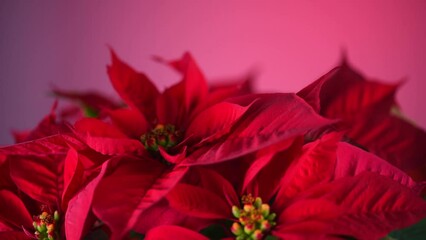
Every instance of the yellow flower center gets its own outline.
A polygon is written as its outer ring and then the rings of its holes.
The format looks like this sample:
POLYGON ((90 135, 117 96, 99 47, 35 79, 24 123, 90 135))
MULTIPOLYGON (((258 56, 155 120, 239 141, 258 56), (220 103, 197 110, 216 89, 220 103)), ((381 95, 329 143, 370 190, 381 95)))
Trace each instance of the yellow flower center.
POLYGON ((273 220, 277 217, 275 213, 270 213, 270 205, 263 203, 260 197, 255 198, 250 194, 242 196, 242 200, 243 208, 241 209, 237 206, 232 206, 232 212, 235 218, 237 218, 236 222, 233 223, 231 230, 236 237, 237 240, 258 240, 263 238, 271 229, 277 223, 273 220))

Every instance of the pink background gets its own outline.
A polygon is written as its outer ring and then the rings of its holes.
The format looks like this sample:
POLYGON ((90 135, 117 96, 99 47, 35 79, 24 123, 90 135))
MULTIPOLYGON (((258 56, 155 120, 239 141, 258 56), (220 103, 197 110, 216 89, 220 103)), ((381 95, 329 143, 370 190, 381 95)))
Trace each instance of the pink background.
POLYGON ((51 84, 67 89, 98 89, 112 94, 113 90, 108 83, 105 66, 109 61, 107 45, 112 46, 120 56, 136 68, 146 72, 157 84, 160 90, 178 80, 178 76, 170 70, 150 60, 150 55, 159 55, 169 59, 177 58, 186 50, 191 51, 209 79, 231 76, 239 76, 254 68, 260 73, 256 85, 260 91, 296 91, 325 73, 338 63, 342 48, 347 50, 350 62, 368 76, 389 81, 397 81, 405 77, 409 80, 400 90, 398 97, 405 113, 422 127, 426 127, 425 101, 426 79, 426 1, 394 1, 388 0, 374 1, 315 1, 311 0, 291 1, 157 1, 68 1, 33 1, 1 0, 0 7, 0 144, 11 144, 10 130, 31 128, 48 112, 54 100, 47 95, 51 84))

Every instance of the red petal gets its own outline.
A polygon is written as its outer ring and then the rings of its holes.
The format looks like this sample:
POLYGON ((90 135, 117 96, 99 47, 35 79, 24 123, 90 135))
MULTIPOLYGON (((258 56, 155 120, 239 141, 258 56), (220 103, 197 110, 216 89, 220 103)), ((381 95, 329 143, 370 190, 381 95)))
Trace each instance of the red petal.
POLYGON ((414 126, 408 121, 398 116, 394 110, 397 109, 395 97, 396 91, 400 84, 385 84, 373 81, 368 81, 362 76, 345 63, 342 66, 332 71, 321 78, 298 93, 301 96, 313 106, 324 116, 331 118, 338 118, 344 121, 339 127, 348 129, 348 135, 350 139, 365 147, 370 151, 381 157, 414 176, 419 180, 426 180, 426 166, 422 160, 426 155, 426 148, 423 147, 426 143, 426 132, 423 130, 414 126))
POLYGON ((93 197, 95 189, 103 177, 105 173, 110 166, 112 161, 114 163, 119 159, 112 159, 105 162, 102 166, 99 174, 69 201, 68 208, 66 212, 65 219, 65 231, 67 239, 81 239, 93 224, 95 219, 89 218, 92 205, 93 197))
POLYGON ((402 119, 396 116, 376 115, 370 115, 367 117, 363 116, 365 119, 358 118, 353 125, 348 134, 350 138, 355 140, 370 151, 385 159, 394 165, 406 171, 413 170, 420 170, 418 180, 426 180, 426 170, 424 162, 424 159, 426 155, 426 148, 424 147, 426 143, 426 131, 416 127, 402 119))
MULTIPOLYGON (((357 239, 378 239, 384 236, 393 230, 403 228, 415 223, 426 216, 426 201, 419 197, 410 189, 388 178, 372 173, 365 172, 365 173, 352 177, 342 178, 332 183, 321 185, 311 191, 307 192, 301 197, 305 199, 323 199, 335 204, 343 211, 340 217, 331 222, 332 226, 329 231, 330 234, 339 234, 351 236, 357 239)), ((318 205, 319 209, 323 206, 318 205)))
POLYGON ((334 176, 334 179, 342 178, 348 176, 355 176, 367 171, 375 173, 389 178, 401 184, 411 188, 418 186, 410 177, 397 168, 393 166, 384 160, 371 153, 365 151, 349 144, 345 143, 339 143, 337 151, 337 158, 334 176))
POLYGON ((193 112, 193 116, 197 116, 199 112, 217 103, 223 102, 225 100, 232 97, 235 97, 253 93, 252 86, 253 75, 247 75, 243 81, 239 80, 240 81, 233 81, 231 82, 227 81, 222 84, 218 84, 210 85, 210 89, 205 101, 201 102, 193 112))
POLYGON ((78 152, 71 148, 65 158, 64 163, 64 172, 63 176, 64 180, 64 190, 62 194, 62 209, 65 210, 67 209, 68 203, 74 194, 79 191, 82 186, 84 186, 84 182, 83 178, 84 174, 84 168, 82 164, 79 160, 78 152))
POLYGON ((187 111, 193 110, 194 106, 203 100, 207 94, 208 90, 207 84, 203 75, 192 56, 188 53, 185 53, 181 59, 176 61, 172 61, 170 64, 183 74, 184 79, 183 80, 185 90, 184 91, 184 105, 187 111))
POLYGON ((323 118, 316 114, 311 107, 307 105, 304 101, 293 94, 264 94, 238 98, 231 101, 243 105, 250 104, 257 98, 241 119, 234 127, 227 137, 210 146, 197 150, 183 162, 188 165, 216 163, 236 158, 288 139, 303 135, 309 131, 332 124, 329 120, 323 118))
POLYGON ((6 156, 36 156, 43 157, 51 155, 60 154, 65 154, 68 150, 68 146, 66 141, 65 141, 63 136, 58 134, 59 135, 54 135, 47 137, 27 142, 17 144, 6 147, 0 148, 0 155, 2 154, 6 156))
POLYGON ((185 132, 186 137, 192 137, 198 140, 207 141, 211 141, 219 138, 228 133, 233 125, 236 123, 247 110, 250 106, 241 106, 237 104, 223 102, 215 105, 205 110, 199 114, 195 118, 191 123, 188 128, 185 132))
POLYGON ((176 167, 171 170, 166 170, 166 167, 160 163, 149 159, 140 159, 127 157, 122 159, 121 163, 115 168, 116 170, 109 176, 102 179, 95 191, 93 203, 93 211, 99 218, 109 226, 112 232, 112 239, 120 239, 135 226, 139 218, 146 210, 165 196, 182 177, 188 169, 180 167, 176 167))
POLYGON ((181 127, 184 121, 184 119, 189 117, 185 113, 185 107, 183 103, 184 99, 184 91, 185 91, 183 82, 174 85, 164 91, 158 98, 156 102, 157 113, 158 121, 163 124, 165 123, 172 124, 176 126, 181 127))
POLYGON ((341 134, 332 133, 324 136, 320 139, 314 142, 308 144, 303 147, 303 152, 301 156, 293 162, 281 180, 280 186, 274 206, 279 211, 281 211, 289 201, 300 193, 319 183, 330 181, 333 176, 335 166, 337 143, 341 138, 341 134))
POLYGON ((180 212, 175 209, 170 207, 168 201, 165 199, 163 199, 148 209, 140 216, 139 220, 135 226, 134 226, 133 230, 140 233, 145 233, 153 228, 160 226, 167 225, 176 225, 198 231, 208 226, 213 223, 213 221, 204 219, 197 218, 190 216, 185 213, 180 212))
POLYGON ((57 206, 61 201, 60 196, 62 195, 63 185, 64 156, 58 155, 60 156, 30 157, 17 157, 9 159, 10 169, 10 174, 17 187, 32 198, 42 203, 53 206, 57 206))
POLYGON ((13 193, 7 190, 2 189, 0 192, 0 220, 4 223, 8 223, 8 225, 14 226, 19 229, 23 226, 27 228, 32 227, 32 218, 25 206, 23 202, 13 193))
POLYGON ((7 189, 11 190, 12 189, 16 189, 16 186, 12 180, 10 176, 10 172, 9 163, 6 159, 5 155, 3 160, 1 154, 0 156, 0 189, 7 189))
POLYGON ((146 234, 145 239, 148 240, 152 239, 159 240, 169 240, 172 235, 174 240, 186 240, 190 239, 195 240, 208 240, 208 238, 198 233, 188 229, 177 226, 161 226, 151 230, 146 234))
POLYGON ((296 155, 300 154, 302 143, 303 145, 303 138, 293 141, 293 139, 287 140, 280 143, 258 151, 254 156, 255 160, 250 165, 245 176, 242 194, 246 194, 250 193, 261 198, 265 201, 269 201, 277 191, 279 186, 280 180, 296 155))
POLYGON ((207 84, 203 75, 192 57, 188 52, 179 60, 169 63, 183 75, 183 80, 171 87, 165 90, 157 102, 157 115, 160 123, 169 123, 174 124, 180 127, 184 124, 184 119, 191 119, 193 110, 197 108, 197 105, 201 104, 205 99, 208 92, 207 84))
POLYGON ((330 222, 337 218, 342 214, 342 210, 335 203, 322 199, 302 199, 287 206, 287 207, 279 216, 278 221, 277 219, 278 224, 272 232, 278 236, 296 237, 307 236, 324 236, 331 225, 330 222))
POLYGON ((223 196, 226 198, 227 202, 230 206, 239 204, 239 198, 235 189, 236 189, 229 181, 216 171, 211 170, 203 167, 197 168, 192 168, 198 172, 199 177, 197 185, 214 193, 219 196, 223 196))
POLYGON ((0 232, 0 239, 7 240, 31 240, 34 239, 30 237, 25 234, 24 232, 20 231, 10 231, 5 232, 0 232))
POLYGON ((181 212, 189 215, 194 217, 212 219, 225 219, 229 217, 229 213, 231 208, 224 199, 226 197, 222 195, 217 195, 207 189, 182 183, 177 185, 171 190, 167 196, 169 202, 171 207, 176 209, 181 212))
POLYGON ((108 73, 112 84, 115 89, 122 99, 132 108, 139 109, 147 118, 150 121, 154 120, 155 116, 155 107, 154 102, 157 97, 159 93, 157 89, 153 83, 143 74, 137 72, 125 63, 120 60, 116 55, 113 50, 111 50, 112 64, 108 68, 108 73))
POLYGON ((75 124, 75 128, 77 132, 87 145, 96 151, 106 155, 127 154, 133 154, 140 155, 144 152, 144 148, 141 142, 137 140, 127 138, 125 134, 124 134, 112 125, 108 124, 97 119, 91 118, 82 119, 75 124))
POLYGON ((116 126, 129 137, 138 139, 143 134, 147 131, 149 126, 145 118, 139 111, 131 109, 115 109, 117 110, 108 111, 108 114, 115 126, 116 126))

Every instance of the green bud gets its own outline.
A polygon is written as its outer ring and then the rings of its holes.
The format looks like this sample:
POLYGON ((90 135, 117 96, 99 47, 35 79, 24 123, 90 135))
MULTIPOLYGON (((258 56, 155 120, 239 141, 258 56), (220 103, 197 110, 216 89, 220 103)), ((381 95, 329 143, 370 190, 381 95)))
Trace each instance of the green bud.
POLYGON ((46 232, 47 229, 45 223, 41 222, 43 223, 41 223, 38 225, 37 226, 36 230, 41 233, 44 232, 46 232))
POLYGON ((239 218, 240 216, 240 210, 237 206, 233 205, 235 206, 232 206, 232 213, 235 218, 239 218))
POLYGON ((249 225, 244 226, 244 232, 249 235, 255 230, 253 225, 251 224, 247 224, 249 225))
POLYGON ((58 222, 60 218, 58 211, 55 211, 54 214, 54 218, 55 222, 58 222))
POLYGON ((262 214, 265 218, 269 215, 270 211, 270 208, 268 204, 262 204, 260 208, 262 214))
POLYGON ((262 205, 262 201, 260 197, 257 197, 254 202, 254 206, 257 208, 260 208, 262 205))
POLYGON ((273 213, 271 214, 266 218, 270 221, 273 221, 276 217, 276 215, 277 214, 273 213))
POLYGON ((243 234, 243 230, 240 224, 236 222, 234 222, 231 228, 232 233, 238 236, 239 235, 243 234))

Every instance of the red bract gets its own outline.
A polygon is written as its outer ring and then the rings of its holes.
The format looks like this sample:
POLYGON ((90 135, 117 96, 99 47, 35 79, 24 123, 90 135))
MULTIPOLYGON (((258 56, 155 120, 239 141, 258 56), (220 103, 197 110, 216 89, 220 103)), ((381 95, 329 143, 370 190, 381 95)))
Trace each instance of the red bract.
POLYGON ((309 103, 323 116, 330 118, 343 120, 337 127, 347 130, 347 135, 350 139, 405 171, 418 180, 426 180, 426 166, 424 160, 426 156, 426 150, 424 147, 426 143, 426 132, 412 124, 401 116, 400 111, 395 99, 395 94, 400 84, 386 84, 368 80, 354 70, 344 61, 341 66, 331 71, 321 78, 299 92, 298 95, 302 97, 309 103))
MULTIPOLYGON (((0 180, 0 201, 2 201, 0 212, 0 233, 14 239, 13 237, 27 239, 31 236, 42 239, 49 236, 55 239, 67 237, 69 239, 79 239, 90 230, 95 220, 91 211, 91 205, 94 188, 102 177, 111 159, 102 164, 106 160, 103 156, 88 149, 81 143, 66 132, 66 126, 62 123, 56 123, 53 112, 25 137, 29 141, 7 147, 0 148, 0 170, 2 174, 0 180), (63 134, 49 135, 64 128, 63 134), (92 158, 101 162, 93 162, 92 158)), ((2 239, 9 239, 3 236, 2 239)))
POLYGON ((144 212, 164 197, 184 175, 191 166, 224 162, 262 149, 286 140, 290 142, 308 132, 332 123, 319 116, 301 99, 293 94, 266 94, 239 96, 247 91, 243 84, 218 87, 209 91, 203 75, 189 54, 185 54, 181 60, 168 63, 181 73, 183 77, 181 81, 160 93, 144 74, 135 71, 121 60, 112 51, 112 65, 107 68, 112 84, 123 100, 130 107, 107 111, 112 123, 100 119, 88 118, 82 119, 75 124, 75 131, 86 144, 96 151, 107 156, 125 156, 111 174, 101 180, 95 192, 93 208, 95 213, 111 230, 113 239, 120 239, 131 230, 140 231, 141 219, 144 212))
MULTIPOLYGON (((329 134, 318 140, 303 146, 301 153, 295 155, 289 150, 278 153, 279 158, 272 159, 254 176, 245 175, 253 181, 240 180, 246 183, 241 191, 236 190, 227 180, 217 173, 205 168, 198 168, 200 178, 195 186, 189 183, 180 183, 166 196, 172 207, 193 217, 209 219, 229 219, 234 221, 232 232, 240 236, 250 235, 255 239, 260 239, 269 234, 284 239, 338 239, 345 237, 360 239, 378 239, 385 236, 392 230, 402 228, 414 223, 426 216, 426 202, 418 196, 420 188, 410 177, 378 157, 346 143, 338 142, 339 135, 329 134), (260 197, 269 207, 256 201, 256 197, 260 197), (253 225, 252 221, 259 220, 259 225, 253 225), (241 195, 243 204, 238 200, 241 195), (234 217, 230 213, 231 207, 234 217), (210 179, 210 182, 202 179, 210 179), (257 216, 263 213, 263 217, 257 216), (256 207, 260 210, 254 211, 256 207)), ((161 230, 171 227, 159 227, 146 234, 153 239, 163 236, 161 230)), ((175 228, 174 233, 184 230, 175 228)), ((197 234, 195 239, 203 239, 197 234)))

